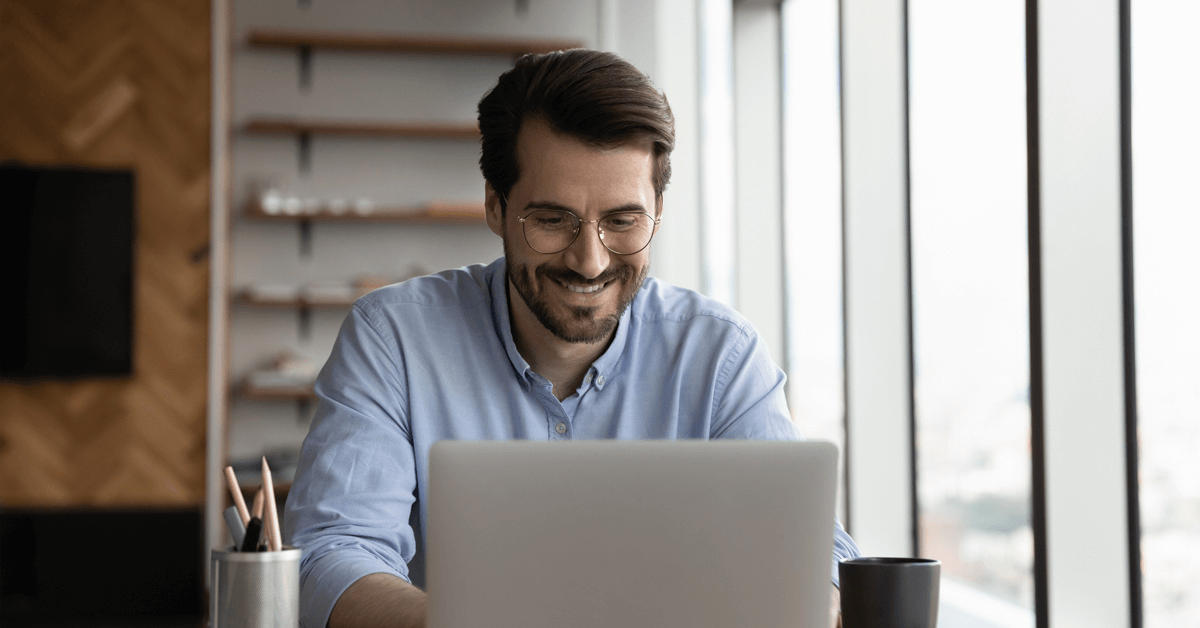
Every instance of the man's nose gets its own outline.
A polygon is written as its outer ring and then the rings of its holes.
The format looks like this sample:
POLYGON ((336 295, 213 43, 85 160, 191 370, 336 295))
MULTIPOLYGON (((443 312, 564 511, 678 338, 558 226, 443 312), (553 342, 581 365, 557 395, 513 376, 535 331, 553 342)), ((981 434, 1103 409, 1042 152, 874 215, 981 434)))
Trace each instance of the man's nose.
POLYGON ((606 270, 611 260, 611 253, 604 245, 601 238, 602 233, 597 222, 590 222, 580 224, 581 231, 565 253, 565 260, 569 268, 586 278, 592 279, 598 276, 606 270))

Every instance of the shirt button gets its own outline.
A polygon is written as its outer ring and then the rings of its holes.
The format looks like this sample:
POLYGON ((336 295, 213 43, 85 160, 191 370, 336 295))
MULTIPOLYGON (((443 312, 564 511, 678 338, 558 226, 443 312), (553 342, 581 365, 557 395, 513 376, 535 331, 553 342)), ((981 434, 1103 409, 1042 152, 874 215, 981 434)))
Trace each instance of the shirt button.
POLYGON ((598 386, 603 386, 605 382, 605 378, 601 375, 596 378, 596 382, 598 386))
POLYGON ((566 423, 561 422, 556 425, 555 429, 557 433, 562 434, 566 432, 567 428, 566 423))
POLYGON ((590 384, 592 380, 592 376, 589 372, 585 377, 583 381, 584 384, 590 384))

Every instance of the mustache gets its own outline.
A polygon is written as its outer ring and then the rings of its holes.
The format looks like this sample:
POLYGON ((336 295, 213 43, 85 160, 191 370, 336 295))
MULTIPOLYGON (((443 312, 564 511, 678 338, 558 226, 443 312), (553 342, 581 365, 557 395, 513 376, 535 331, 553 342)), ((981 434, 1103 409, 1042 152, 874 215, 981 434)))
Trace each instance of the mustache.
POLYGON ((631 280, 634 275, 634 268, 622 264, 619 268, 611 266, 595 278, 589 279, 568 268, 559 267, 548 264, 543 264, 534 269, 537 276, 547 278, 561 282, 584 286, 589 286, 602 284, 617 280, 631 280))

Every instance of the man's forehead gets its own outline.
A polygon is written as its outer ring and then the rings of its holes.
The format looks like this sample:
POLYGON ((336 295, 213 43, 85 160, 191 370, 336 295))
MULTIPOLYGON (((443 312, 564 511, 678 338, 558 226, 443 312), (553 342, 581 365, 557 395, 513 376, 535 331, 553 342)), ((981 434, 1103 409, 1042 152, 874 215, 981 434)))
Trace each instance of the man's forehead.
POLYGON ((610 146, 598 147, 573 136, 555 130, 546 123, 539 120, 522 126, 517 142, 518 178, 515 184, 536 195, 583 189, 604 190, 633 200, 649 194, 653 198, 653 155, 651 142, 634 141, 610 146))
POLYGON ((609 144, 598 145, 571 134, 563 132, 541 118, 530 118, 523 123, 517 135, 516 150, 519 165, 524 165, 521 161, 522 152, 534 153, 543 150, 550 144, 568 145, 581 150, 590 151, 599 154, 610 154, 625 151, 644 152, 650 158, 653 154, 653 142, 648 138, 639 137, 609 144))

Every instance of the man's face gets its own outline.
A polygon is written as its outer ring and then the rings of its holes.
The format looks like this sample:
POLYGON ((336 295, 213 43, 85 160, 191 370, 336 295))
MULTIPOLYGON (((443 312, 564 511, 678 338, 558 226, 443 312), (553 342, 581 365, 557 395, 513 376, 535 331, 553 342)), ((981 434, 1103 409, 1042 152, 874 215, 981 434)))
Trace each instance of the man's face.
POLYGON ((488 224, 503 239, 508 276, 521 301, 509 303, 514 317, 534 318, 544 330, 561 340, 574 343, 595 343, 607 340, 644 281, 649 269, 649 247, 631 255, 616 255, 605 248, 598 237, 595 222, 584 223, 577 238, 565 251, 545 255, 530 248, 523 234, 520 218, 537 209, 566 209, 585 221, 598 220, 613 212, 636 210, 659 216, 652 182, 653 154, 649 143, 626 145, 610 149, 595 149, 572 137, 556 133, 541 121, 533 120, 524 124, 518 137, 517 152, 521 175, 507 197, 507 213, 501 218, 498 196, 488 187, 488 224))

